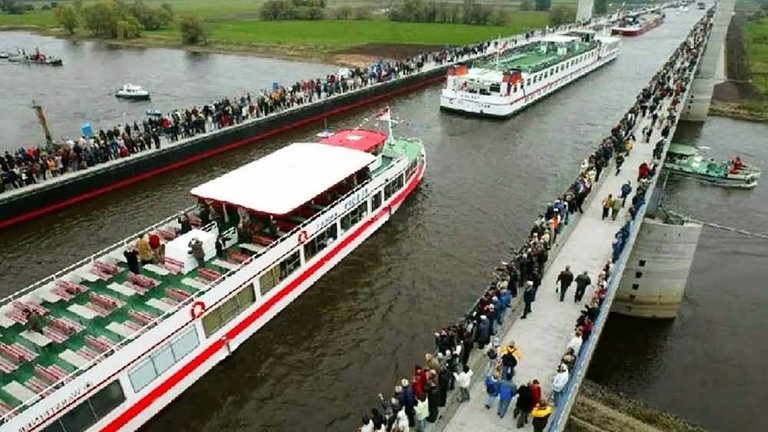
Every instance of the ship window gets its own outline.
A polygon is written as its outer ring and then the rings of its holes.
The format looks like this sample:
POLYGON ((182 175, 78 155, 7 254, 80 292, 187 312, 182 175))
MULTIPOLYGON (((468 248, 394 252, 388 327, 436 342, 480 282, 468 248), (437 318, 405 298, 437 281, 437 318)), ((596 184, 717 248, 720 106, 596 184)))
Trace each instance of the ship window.
POLYGON ((367 201, 362 203, 341 218, 341 227, 342 231, 346 231, 356 224, 361 220, 367 215, 367 206, 368 204, 367 201))
POLYGON ((402 174, 391 181, 385 186, 384 190, 384 194, 385 200, 388 199, 404 185, 402 174))
POLYGON ((530 86, 531 84, 531 80, 529 77, 526 81, 526 86, 530 86))
POLYGON ((171 367, 174 363, 173 353, 170 345, 164 345, 159 349, 151 356, 157 373, 159 375, 163 373, 171 367))
POLYGON ((262 296, 264 295, 277 285, 279 281, 279 269, 276 265, 264 273, 259 279, 260 291, 262 296))
POLYGON ((111 383, 102 389, 89 399, 90 404, 97 419, 103 418, 125 401, 125 396, 119 381, 116 380, 111 383))
POLYGON ((57 420, 52 423, 43 429, 42 430, 41 432, 64 432, 64 430, 61 424, 58 420, 57 420))
POLYGON ((383 199, 382 198, 382 194, 379 190, 379 192, 375 193, 371 200, 371 209, 374 210, 380 207, 382 203, 383 199))
POLYGON ((79 432, 87 429, 104 417, 125 401, 125 397, 119 381, 115 380, 92 396, 92 397, 81 403, 65 414, 58 420, 44 429, 45 432, 55 432, 59 431, 72 432, 79 432))
POLYGON ((286 278, 301 266, 301 259, 299 251, 297 250, 286 258, 280 263, 280 268, 281 280, 286 278))
POLYGON ((334 221, 331 226, 320 233, 313 238, 307 241, 307 242, 304 246, 304 256, 307 261, 315 256, 319 252, 326 248, 327 246, 335 241, 337 237, 337 223, 334 221))
POLYGON ((501 91, 501 87, 500 83, 492 83, 489 88, 491 93, 500 93, 501 91))
MULTIPOLYGON (((202 320, 203 327, 206 337, 209 337, 229 322, 240 313, 255 302, 255 293, 249 284, 243 288, 236 294, 227 300, 222 304, 205 315, 202 320)), ((273 269, 278 267, 274 265, 273 269)))
MULTIPOLYGON (((164 372, 187 355, 199 345, 199 340, 196 328, 192 325, 188 330, 178 337, 167 343, 162 345, 152 354, 131 371, 129 373, 129 379, 135 392, 139 392, 164 372)), ((218 314, 212 313, 203 318, 204 328, 206 325, 206 317, 215 315, 218 321, 218 314)))
POLYGON ((90 404, 86 401, 75 407, 75 408, 68 412, 61 418, 61 422, 65 430, 69 432, 82 431, 87 429, 96 422, 95 416, 90 408, 90 404))

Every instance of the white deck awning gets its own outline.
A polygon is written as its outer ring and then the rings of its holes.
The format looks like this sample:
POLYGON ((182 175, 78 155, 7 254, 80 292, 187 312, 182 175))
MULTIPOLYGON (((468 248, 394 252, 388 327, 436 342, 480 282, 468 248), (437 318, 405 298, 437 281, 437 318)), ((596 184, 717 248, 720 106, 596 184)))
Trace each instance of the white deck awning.
POLYGON ((191 190, 191 194, 199 198, 208 199, 267 214, 282 215, 289 213, 373 162, 376 158, 372 154, 343 147, 312 143, 301 143, 288 146, 197 187, 191 190))

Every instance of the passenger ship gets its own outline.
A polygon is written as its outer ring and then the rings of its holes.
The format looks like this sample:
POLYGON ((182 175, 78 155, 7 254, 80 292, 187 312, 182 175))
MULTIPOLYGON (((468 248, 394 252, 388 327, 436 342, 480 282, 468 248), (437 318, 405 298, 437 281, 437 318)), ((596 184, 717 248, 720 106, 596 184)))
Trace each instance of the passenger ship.
POLYGON ((422 180, 427 160, 420 140, 395 138, 390 134, 369 130, 342 130, 314 143, 292 144, 191 190, 199 205, 186 210, 183 216, 168 218, 1 301, 0 306, 0 370, 0 409, 3 431, 35 432, 134 431, 225 358, 386 222, 422 180), (146 235, 162 259, 142 266, 138 274, 127 269, 134 262, 127 248, 146 235))
POLYGON ((657 27, 663 23, 664 15, 661 11, 654 11, 649 13, 640 15, 637 14, 624 17, 617 25, 611 28, 611 35, 630 36, 638 36, 657 27))
POLYGON ((537 41, 510 50, 495 60, 469 68, 462 66, 449 69, 446 84, 440 96, 440 107, 445 110, 484 116, 501 117, 509 116, 613 60, 619 55, 620 39, 607 36, 596 36, 592 30, 580 30, 564 34, 549 35, 537 41))

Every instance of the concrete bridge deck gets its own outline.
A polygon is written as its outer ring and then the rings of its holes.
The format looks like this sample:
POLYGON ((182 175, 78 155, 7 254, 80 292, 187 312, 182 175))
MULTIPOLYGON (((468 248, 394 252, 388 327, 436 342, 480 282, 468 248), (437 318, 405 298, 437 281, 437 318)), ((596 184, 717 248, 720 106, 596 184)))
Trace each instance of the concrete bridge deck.
MULTIPOLYGON (((584 206, 584 214, 571 219, 567 235, 548 262, 530 315, 524 321, 514 317, 506 317, 516 320, 512 326, 504 325, 502 334, 497 334, 502 346, 512 342, 522 351, 513 381, 519 386, 537 378, 541 382, 543 398, 550 398, 554 374, 574 330, 575 323, 584 305, 594 292, 598 276, 607 260, 611 258, 611 247, 615 234, 626 222, 630 198, 614 222, 610 217, 602 220, 602 201, 609 194, 618 195, 622 184, 631 181, 634 193, 637 187, 637 168, 644 161, 651 162, 654 145, 661 137, 661 129, 658 121, 648 144, 644 143, 640 132, 652 121, 649 117, 637 119, 634 131, 638 140, 617 176, 613 163, 604 169, 599 182, 593 185, 588 201, 584 206), (555 292, 557 276, 568 264, 575 276, 587 269, 593 284, 588 289, 581 303, 574 303, 575 283, 570 286, 563 303, 555 292)), ((451 409, 436 423, 436 429, 452 432, 477 431, 507 431, 518 430, 513 415, 514 399, 504 418, 497 416, 496 404, 489 410, 484 407, 485 391, 485 377, 488 372, 488 361, 475 362, 473 382, 470 389, 471 401, 462 403, 451 413, 451 409)), ((609 294, 601 309, 601 315, 591 336, 592 344, 598 339, 620 279, 624 263, 631 250, 631 241, 618 264, 610 283, 609 294)), ((568 388, 576 387, 563 398, 562 406, 569 405, 575 397, 579 382, 586 370, 588 357, 581 368, 575 368, 580 378, 575 384, 572 374, 568 388)), ((559 406, 551 417, 546 430, 563 430, 568 415, 558 416, 559 406)), ((645 213, 645 205, 633 224, 632 230, 635 235, 645 213)), ((673 98, 667 96, 659 113, 666 113, 673 98)), ((646 201, 650 199, 656 179, 646 194, 646 201)), ((522 430, 533 431, 530 422, 522 430)), ((582 349, 582 358, 588 345, 586 340, 582 349)), ((681 114, 682 103, 678 108, 677 116, 681 114)), ((674 126, 669 137, 674 134, 674 126)))

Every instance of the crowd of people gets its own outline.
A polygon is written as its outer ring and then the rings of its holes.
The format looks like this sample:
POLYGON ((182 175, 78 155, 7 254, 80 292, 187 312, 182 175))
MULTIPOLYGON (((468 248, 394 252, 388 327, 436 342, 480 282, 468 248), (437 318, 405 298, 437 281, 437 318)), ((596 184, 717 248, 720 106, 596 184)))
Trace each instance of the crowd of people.
POLYGON ((140 122, 135 121, 100 130, 91 136, 81 136, 78 140, 68 139, 60 143, 20 148, 13 152, 7 150, 0 159, 0 193, 6 190, 16 189, 39 183, 49 179, 155 148, 159 149, 163 143, 171 143, 211 131, 237 125, 245 121, 269 116, 296 107, 422 71, 427 63, 439 65, 456 62, 485 53, 494 46, 494 41, 469 45, 445 49, 437 52, 422 54, 403 60, 390 61, 382 60, 367 67, 345 68, 338 74, 330 74, 325 77, 298 81, 290 85, 276 85, 272 88, 232 98, 226 98, 207 104, 184 109, 176 109, 158 116, 148 116, 140 122))
MULTIPOLYGON (((666 143, 675 124, 683 95, 687 88, 709 30, 711 14, 694 27, 686 39, 638 96, 637 100, 596 150, 583 163, 577 179, 538 216, 525 243, 495 269, 495 277, 467 315, 435 333, 435 350, 425 355, 423 363, 414 366, 409 378, 401 378, 390 398, 379 393, 379 405, 362 417, 360 432, 388 432, 425 431, 428 423, 434 423, 449 400, 449 392, 458 389, 457 402, 462 403, 470 400, 470 387, 474 375, 485 376, 486 395, 482 403, 490 411, 496 404, 496 415, 503 419, 514 399, 513 419, 518 429, 530 421, 537 432, 544 431, 552 415, 563 405, 583 347, 592 334, 608 292, 614 265, 622 255, 633 225, 646 201, 647 190, 660 165, 666 143), (548 258, 555 241, 569 222, 583 212, 583 205, 594 185, 612 161, 619 174, 623 162, 636 144, 635 129, 639 119, 651 120, 650 127, 658 129, 661 137, 655 144, 653 163, 640 163, 636 187, 629 182, 623 184, 615 199, 611 196, 609 209, 629 207, 625 219, 613 242, 611 259, 607 261, 598 276, 595 286, 574 326, 574 330, 552 378, 550 395, 543 395, 540 379, 530 379, 518 386, 514 383, 515 371, 522 359, 522 350, 512 342, 501 345, 495 335, 520 296, 524 307, 520 319, 530 315, 548 258), (476 349, 488 360, 479 371, 470 369, 470 353, 476 349)), ((569 287, 575 282, 574 302, 580 303, 592 281, 586 271, 575 276, 567 266, 557 277, 560 300, 564 301, 569 287)))

